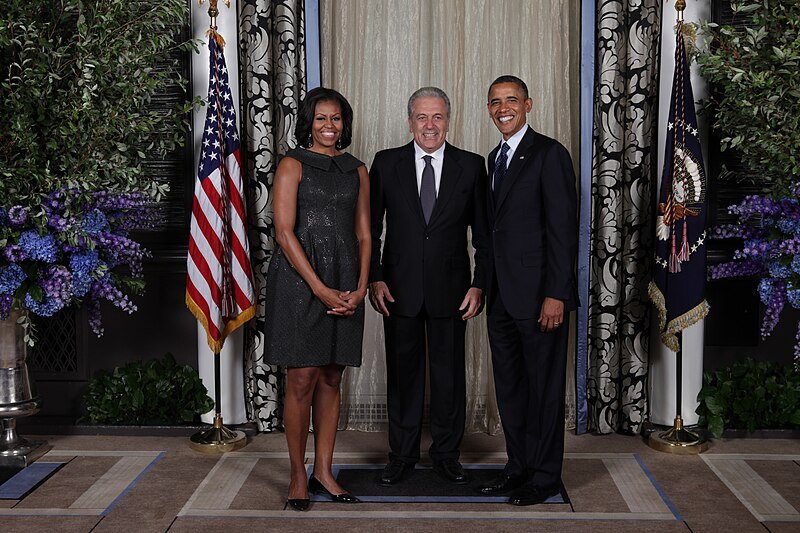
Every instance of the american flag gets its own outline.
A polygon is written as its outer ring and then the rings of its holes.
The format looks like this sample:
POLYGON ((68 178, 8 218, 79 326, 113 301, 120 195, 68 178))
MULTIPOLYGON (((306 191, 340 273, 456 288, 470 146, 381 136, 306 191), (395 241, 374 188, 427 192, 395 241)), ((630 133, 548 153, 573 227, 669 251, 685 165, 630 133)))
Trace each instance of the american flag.
POLYGON ((649 294, 658 312, 660 334, 663 343, 673 351, 680 352, 679 332, 704 318, 710 310, 705 298, 706 262, 705 232, 706 212, 706 181, 689 70, 682 31, 683 24, 679 20, 677 28, 674 77, 665 147, 665 157, 656 224, 656 246, 654 276, 649 288, 649 294))
POLYGON ((225 41, 212 29, 209 33, 210 77, 207 101, 208 105, 193 203, 187 264, 186 305, 206 329, 208 345, 216 353, 220 352, 227 335, 254 316, 255 307, 243 190, 241 175, 240 149, 236 118, 222 46, 225 41))

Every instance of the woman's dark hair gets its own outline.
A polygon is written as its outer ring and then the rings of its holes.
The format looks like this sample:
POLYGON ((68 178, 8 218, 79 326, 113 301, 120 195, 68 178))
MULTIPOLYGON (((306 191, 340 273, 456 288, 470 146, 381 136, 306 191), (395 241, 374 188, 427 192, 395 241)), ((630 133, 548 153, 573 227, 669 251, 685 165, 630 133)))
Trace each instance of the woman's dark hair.
POLYGON ((308 147, 311 134, 311 129, 315 114, 317 103, 327 101, 336 102, 340 106, 342 121, 342 131, 337 145, 338 149, 347 148, 352 142, 352 131, 353 111, 345 97, 335 90, 327 88, 319 87, 309 91, 299 105, 297 121, 295 128, 295 137, 298 144, 308 147))

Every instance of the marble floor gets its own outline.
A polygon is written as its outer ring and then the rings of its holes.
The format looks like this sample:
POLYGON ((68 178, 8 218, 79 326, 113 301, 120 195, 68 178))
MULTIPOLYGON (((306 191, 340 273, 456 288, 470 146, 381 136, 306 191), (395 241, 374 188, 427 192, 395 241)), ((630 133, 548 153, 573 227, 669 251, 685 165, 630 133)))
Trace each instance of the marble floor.
MULTIPOLYGON (((661 453, 648 447, 641 438, 616 435, 567 435, 563 480, 570 502, 517 508, 503 503, 475 503, 387 502, 347 505, 316 501, 305 514, 284 509, 289 467, 283 434, 260 434, 249 438, 247 447, 220 456, 194 452, 187 437, 55 435, 45 437, 51 450, 36 462, 63 463, 53 475, 23 499, 0 499, 1 532, 188 532, 228 529, 263 531, 333 532, 432 531, 439 533, 477 531, 675 531, 800 532, 800 439, 723 439, 713 441, 709 450, 701 455, 684 456, 661 453)), ((340 432, 335 459, 337 464, 382 464, 386 456, 386 433, 340 432)), ((503 437, 477 434, 466 436, 461 459, 463 463, 502 464, 505 458, 503 437)))

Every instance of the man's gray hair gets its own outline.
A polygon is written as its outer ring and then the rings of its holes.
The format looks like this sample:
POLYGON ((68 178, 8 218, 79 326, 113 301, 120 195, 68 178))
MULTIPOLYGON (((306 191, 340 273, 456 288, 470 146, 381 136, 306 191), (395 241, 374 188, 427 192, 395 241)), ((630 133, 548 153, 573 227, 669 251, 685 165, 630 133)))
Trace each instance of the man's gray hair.
POLYGON ((430 86, 428 87, 423 87, 415 91, 409 98, 407 107, 408 117, 411 118, 413 106, 417 99, 425 97, 437 97, 443 100, 446 106, 447 118, 450 119, 451 106, 450 101, 446 93, 437 87, 430 86))

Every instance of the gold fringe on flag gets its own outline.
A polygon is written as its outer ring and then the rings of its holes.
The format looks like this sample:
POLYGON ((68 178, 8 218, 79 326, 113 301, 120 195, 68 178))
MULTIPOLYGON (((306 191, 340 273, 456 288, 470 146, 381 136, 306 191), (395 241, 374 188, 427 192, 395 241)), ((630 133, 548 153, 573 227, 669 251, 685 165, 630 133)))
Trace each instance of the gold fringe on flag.
POLYGON ((651 300, 658 311, 659 321, 659 330, 662 342, 671 350, 676 353, 682 350, 676 334, 703 319, 709 314, 710 306, 704 298, 700 304, 690 310, 667 323, 666 318, 667 313, 664 296, 654 281, 651 281, 648 288, 648 293, 651 300))

